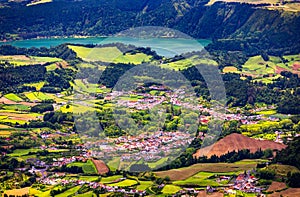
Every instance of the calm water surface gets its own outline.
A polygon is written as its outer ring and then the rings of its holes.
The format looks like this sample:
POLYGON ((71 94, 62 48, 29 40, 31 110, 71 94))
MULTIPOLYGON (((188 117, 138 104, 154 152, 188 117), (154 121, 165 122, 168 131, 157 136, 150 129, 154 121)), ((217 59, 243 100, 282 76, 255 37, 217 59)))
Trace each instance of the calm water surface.
POLYGON ((38 39, 24 40, 8 42, 1 42, 0 45, 9 44, 18 47, 23 47, 27 48, 34 47, 47 47, 56 46, 64 43, 81 44, 104 44, 120 42, 121 43, 134 45, 138 47, 150 47, 154 50, 160 55, 168 57, 188 52, 201 50, 204 47, 211 43, 211 41, 202 39, 198 40, 194 40, 175 38, 162 38, 142 39, 119 37, 106 38, 104 37, 90 37, 88 38, 60 38, 38 39))

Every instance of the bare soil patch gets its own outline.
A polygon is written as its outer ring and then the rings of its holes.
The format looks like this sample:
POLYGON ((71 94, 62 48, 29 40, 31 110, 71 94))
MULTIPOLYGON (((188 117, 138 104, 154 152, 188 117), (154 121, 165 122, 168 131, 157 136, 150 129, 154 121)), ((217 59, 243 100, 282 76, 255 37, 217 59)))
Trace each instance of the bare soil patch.
POLYGON ((23 102, 25 101, 19 102, 12 101, 4 97, 1 97, 0 99, 0 103, 6 104, 10 105, 8 104, 20 104, 28 106, 33 106, 37 105, 37 103, 23 102))
POLYGON ((102 175, 107 173, 109 172, 109 168, 107 166, 102 160, 98 160, 92 159, 92 161, 96 167, 96 168, 98 172, 98 174, 102 175))
POLYGON ((288 197, 296 197, 300 196, 300 188, 290 188, 288 189, 280 192, 276 192, 272 194, 269 194, 268 197, 281 197, 279 196, 288 197))
POLYGON ((237 134, 235 133, 227 136, 210 146, 204 148, 198 149, 194 156, 199 157, 203 156, 207 156, 209 158, 213 155, 221 156, 229 152, 241 150, 245 149, 249 149, 251 153, 253 153, 260 149, 263 150, 270 149, 275 150, 279 150, 283 149, 287 146, 286 145, 272 141, 266 140, 258 140, 250 138, 241 134, 237 134))
POLYGON ((285 183, 281 182, 279 182, 273 181, 271 185, 269 187, 267 191, 268 192, 273 192, 284 189, 287 187, 285 183))

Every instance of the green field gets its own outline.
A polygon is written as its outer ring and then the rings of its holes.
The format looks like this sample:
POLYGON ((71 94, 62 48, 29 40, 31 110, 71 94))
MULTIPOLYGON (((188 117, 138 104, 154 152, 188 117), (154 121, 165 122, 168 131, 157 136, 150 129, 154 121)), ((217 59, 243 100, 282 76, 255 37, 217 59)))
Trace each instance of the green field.
POLYGON ((165 63, 160 65, 162 68, 173 69, 177 71, 180 70, 193 66, 200 64, 215 65, 215 66, 218 65, 217 62, 211 59, 202 59, 196 55, 189 58, 187 58, 180 60, 168 63, 165 63))
POLYGON ((116 47, 114 47, 90 48, 79 46, 75 46, 69 45, 68 47, 74 51, 76 52, 77 56, 85 60, 93 61, 112 62, 118 57, 123 55, 121 51, 116 47))
MULTIPOLYGON (((280 57, 274 56, 269 56, 269 60, 265 61, 259 54, 258 56, 254 56, 249 58, 242 67, 242 71, 241 71, 243 74, 250 75, 254 77, 253 82, 271 83, 278 78, 282 76, 279 74, 282 70, 286 70, 292 72, 297 72, 300 70, 293 70, 293 64, 298 61, 299 63, 300 59, 300 55, 293 55, 283 56, 283 58, 288 62, 283 62, 283 61, 280 57), (263 76, 265 75, 270 75, 268 76, 263 76)), ((234 69, 232 67, 228 67, 228 68, 225 67, 223 71, 224 72, 229 72, 231 71, 236 72, 240 72, 238 71, 234 71, 230 69, 234 69)))
POLYGON ((246 63, 244 64, 242 69, 244 74, 244 72, 252 74, 262 75, 267 74, 274 74, 275 72, 276 66, 275 62, 279 61, 278 58, 273 57, 272 61, 271 62, 271 57, 269 61, 264 61, 262 57, 260 56, 252 56, 254 57, 250 57, 246 63))
POLYGON ((125 180, 124 180, 120 182, 109 184, 109 186, 114 186, 123 187, 127 187, 135 185, 138 183, 136 180, 127 179, 125 180))
POLYGON ((147 163, 148 166, 153 169, 157 168, 165 164, 166 164, 166 163, 168 159, 169 158, 165 157, 155 162, 151 163, 147 163))
POLYGON ((143 62, 149 62, 151 60, 151 56, 146 55, 146 54, 141 53, 138 53, 134 54, 127 54, 120 56, 119 55, 116 59, 115 58, 113 62, 116 63, 124 63, 129 64, 127 63, 136 64, 141 64, 143 62))
POLYGON ((123 176, 121 175, 113 175, 115 176, 103 177, 102 177, 100 182, 104 184, 111 183, 116 181, 121 178, 123 178, 123 176))
POLYGON ((55 196, 56 197, 66 197, 70 195, 74 195, 81 187, 82 186, 76 186, 62 193, 55 196))
POLYGON ((14 124, 18 123, 19 124, 23 124, 28 122, 31 120, 35 120, 40 118, 41 114, 35 113, 28 113, 19 111, 11 110, 0 110, 0 114, 2 114, 0 117, 0 123, 10 123, 14 124))
POLYGON ((70 105, 72 104, 68 104, 63 106, 60 108, 60 112, 61 111, 64 113, 72 112, 76 114, 88 112, 86 111, 92 111, 96 110, 92 107, 82 105, 74 104, 70 105))
POLYGON ((97 176, 81 176, 80 175, 79 180, 88 181, 92 181, 90 182, 98 180, 100 178, 97 176))
POLYGON ((1 107, 6 110, 23 111, 29 111, 30 109, 30 107, 25 105, 19 104, 11 104, 9 105, 5 105, 1 107))
POLYGON ((44 100, 51 99, 51 98, 42 92, 28 92, 30 93, 25 93, 25 96, 32 102, 36 101, 40 101, 44 100))
POLYGON ((111 160, 106 164, 109 166, 109 167, 111 171, 115 171, 115 170, 119 169, 120 162, 120 158, 115 158, 111 160))
POLYGON ((84 173, 89 174, 97 174, 97 170, 92 161, 90 160, 89 159, 86 163, 80 162, 74 162, 70 164, 67 165, 67 167, 75 166, 82 167, 84 173))
POLYGON ((165 185, 163 189, 162 188, 162 193, 165 194, 174 194, 181 190, 182 189, 178 186, 172 185, 165 185))
POLYGON ((256 164, 264 162, 265 162, 269 161, 265 159, 243 159, 245 160, 241 160, 234 163, 237 164, 256 164))
POLYGON ((175 169, 163 171, 154 172, 156 175, 163 178, 167 176, 170 177, 171 180, 176 181, 184 181, 198 173, 205 172, 217 174, 224 173, 229 174, 252 169, 256 167, 256 163, 244 163, 240 164, 230 163, 198 163, 200 164, 195 164, 188 167, 186 167, 175 169))
POLYGON ((273 115, 277 113, 276 110, 266 110, 262 111, 256 112, 256 114, 261 115, 273 115))
POLYGON ((4 62, 7 61, 11 64, 15 65, 16 66, 30 65, 37 64, 41 64, 49 62, 59 62, 63 60, 59 58, 47 57, 40 57, 34 56, 16 55, 8 55, 6 56, 0 56, 0 62, 4 62))
MULTIPOLYGON (((83 194, 77 194, 76 197, 96 197, 96 194, 95 194, 91 191, 83 194)), ((102 196, 101 193, 100 196, 102 196)))
POLYGON ((24 84, 24 86, 26 86, 35 87, 37 90, 38 91, 44 86, 45 82, 40 82, 36 83, 32 83, 24 84))
MULTIPOLYGON (((141 53, 132 54, 128 54, 128 53, 124 54, 116 47, 101 47, 90 48, 79 46, 75 46, 69 45, 69 48, 76 52, 77 56, 85 60, 90 61, 99 61, 106 62, 121 63, 125 63, 140 64, 143 62, 148 62, 151 60, 151 56, 141 53)), ((83 65, 83 67, 95 67, 89 64, 85 64, 87 65, 83 65)), ((100 69, 104 69, 101 66, 100 69)))
POLYGON ((19 102, 23 101, 23 99, 22 99, 17 95, 13 93, 9 93, 9 94, 4 95, 4 97, 12 101, 19 102))
POLYGON ((261 132, 262 128, 277 127, 277 128, 279 127, 279 123, 278 122, 268 121, 261 121, 256 124, 242 125, 241 128, 246 130, 252 134, 258 133, 261 132))
POLYGON ((262 133, 264 134, 259 134, 251 136, 252 138, 261 139, 269 140, 273 141, 276 140, 277 135, 274 133, 262 133))
POLYGON ((98 85, 97 84, 93 84, 89 83, 85 84, 82 80, 78 79, 75 79, 75 84, 73 86, 75 90, 77 90, 90 93, 94 93, 99 91, 98 85))
POLYGON ((41 150, 36 148, 32 148, 30 149, 17 149, 13 151, 13 153, 8 154, 8 156, 13 157, 18 157, 22 156, 27 155, 31 152, 31 153, 35 153, 41 150))
POLYGON ((174 181, 173 184, 178 185, 189 185, 206 186, 208 185, 213 186, 220 186, 219 182, 218 184, 214 179, 209 179, 209 177, 213 176, 217 173, 204 172, 200 172, 195 175, 185 180, 179 181, 174 181))
POLYGON ((283 176, 287 176, 287 173, 290 172, 299 172, 299 168, 298 170, 296 167, 288 165, 276 164, 272 164, 269 166, 265 168, 267 168, 275 171, 276 173, 277 174, 283 176))
POLYGON ((153 182, 151 181, 139 181, 140 184, 135 188, 138 190, 145 190, 152 185, 153 185, 153 182))

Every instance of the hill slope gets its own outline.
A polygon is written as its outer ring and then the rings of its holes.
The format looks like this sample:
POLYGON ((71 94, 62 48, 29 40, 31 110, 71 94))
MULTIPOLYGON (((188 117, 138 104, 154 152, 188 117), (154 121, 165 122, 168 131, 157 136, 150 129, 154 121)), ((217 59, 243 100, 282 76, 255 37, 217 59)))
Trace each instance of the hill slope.
POLYGON ((209 158, 213 155, 221 156, 229 152, 241 150, 245 149, 249 149, 251 153, 253 153, 260 149, 264 150, 268 149, 277 150, 285 149, 286 145, 266 140, 258 140, 250 138, 240 134, 233 133, 225 137, 214 144, 210 146, 203 148, 200 149, 193 155, 197 157, 203 156, 207 156, 209 158))

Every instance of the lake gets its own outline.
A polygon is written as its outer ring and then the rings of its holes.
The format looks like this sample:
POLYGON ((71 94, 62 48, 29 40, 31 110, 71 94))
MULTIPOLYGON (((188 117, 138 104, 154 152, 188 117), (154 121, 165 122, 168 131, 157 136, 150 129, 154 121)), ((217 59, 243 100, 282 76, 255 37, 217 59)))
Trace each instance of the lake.
POLYGON ((27 48, 34 47, 47 47, 56 46, 64 43, 81 44, 104 44, 120 42, 121 43, 134 45, 138 47, 149 47, 156 51, 160 55, 168 57, 188 52, 203 50, 201 49, 211 43, 211 40, 200 39, 196 40, 191 39, 171 38, 159 38, 143 39, 119 37, 89 37, 87 38, 60 38, 38 39, 25 40, 6 42, 0 42, 0 45, 9 44, 18 47, 23 47, 27 48))

